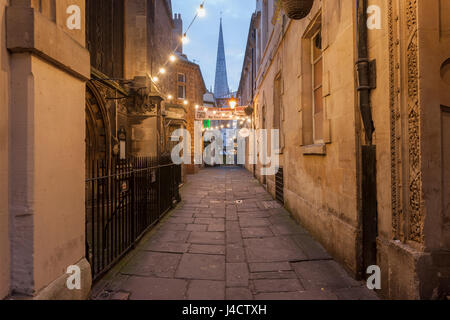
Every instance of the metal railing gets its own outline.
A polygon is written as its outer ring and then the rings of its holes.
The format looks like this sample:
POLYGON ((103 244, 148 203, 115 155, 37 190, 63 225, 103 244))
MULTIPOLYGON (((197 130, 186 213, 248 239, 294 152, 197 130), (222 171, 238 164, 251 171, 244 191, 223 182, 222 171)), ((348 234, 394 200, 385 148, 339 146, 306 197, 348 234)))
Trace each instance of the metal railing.
POLYGON ((114 160, 108 164, 103 161, 97 161, 90 166, 89 177, 86 181, 86 255, 91 265, 93 278, 97 279, 119 261, 149 229, 159 222, 162 217, 180 200, 179 187, 181 183, 181 166, 173 164, 169 156, 159 158, 142 158, 138 157, 127 160, 114 160))

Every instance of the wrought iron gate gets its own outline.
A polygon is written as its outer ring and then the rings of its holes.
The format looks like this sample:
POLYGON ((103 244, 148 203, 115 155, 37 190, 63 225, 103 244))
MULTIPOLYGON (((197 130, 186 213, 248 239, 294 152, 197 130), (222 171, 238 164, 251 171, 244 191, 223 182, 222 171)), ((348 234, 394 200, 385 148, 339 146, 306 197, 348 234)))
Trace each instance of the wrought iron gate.
POLYGON ((159 159, 155 158, 133 158, 129 160, 114 160, 109 164, 99 160, 91 166, 90 176, 86 181, 86 255, 91 265, 93 278, 96 279, 111 268, 117 261, 133 247, 135 243, 169 211, 176 203, 180 201, 179 186, 181 182, 181 166, 173 164, 168 155, 159 159))

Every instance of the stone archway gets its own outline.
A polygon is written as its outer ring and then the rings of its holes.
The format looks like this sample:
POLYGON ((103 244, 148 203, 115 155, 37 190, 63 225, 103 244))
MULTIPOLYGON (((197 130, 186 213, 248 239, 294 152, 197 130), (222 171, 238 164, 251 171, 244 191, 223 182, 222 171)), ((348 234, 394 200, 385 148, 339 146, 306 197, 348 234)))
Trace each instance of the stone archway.
POLYGON ((98 161, 103 161, 107 165, 111 159, 111 127, 108 113, 105 102, 97 88, 92 83, 88 83, 86 91, 86 160, 86 177, 90 177, 95 169, 94 164, 98 161))

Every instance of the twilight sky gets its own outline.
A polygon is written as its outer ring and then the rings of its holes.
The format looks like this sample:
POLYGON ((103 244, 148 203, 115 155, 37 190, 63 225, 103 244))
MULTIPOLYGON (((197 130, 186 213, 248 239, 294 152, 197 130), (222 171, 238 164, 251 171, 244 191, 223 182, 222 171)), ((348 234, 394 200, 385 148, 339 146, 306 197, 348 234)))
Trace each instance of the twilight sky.
MULTIPOLYGON (((245 50, 251 16, 255 9, 255 0, 206 0, 205 7, 207 15, 203 18, 198 18, 189 31, 188 35, 190 42, 184 46, 184 52, 190 60, 195 62, 200 65, 207 88, 214 87, 215 69, 216 63, 220 16, 222 11, 226 55, 229 87, 231 91, 236 91, 238 88, 245 50)), ((173 13, 181 13, 185 30, 192 20, 202 0, 172 0, 173 13)))

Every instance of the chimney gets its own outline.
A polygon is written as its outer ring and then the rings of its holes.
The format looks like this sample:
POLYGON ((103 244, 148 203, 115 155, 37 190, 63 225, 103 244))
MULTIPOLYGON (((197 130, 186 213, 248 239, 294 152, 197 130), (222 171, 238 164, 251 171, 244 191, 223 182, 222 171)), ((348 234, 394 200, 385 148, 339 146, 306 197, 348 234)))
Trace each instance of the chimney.
POLYGON ((174 49, 178 47, 179 48, 175 51, 181 54, 183 53, 183 45, 181 41, 183 34, 183 22, 180 14, 175 13, 173 21, 174 21, 173 40, 173 45, 174 49))

